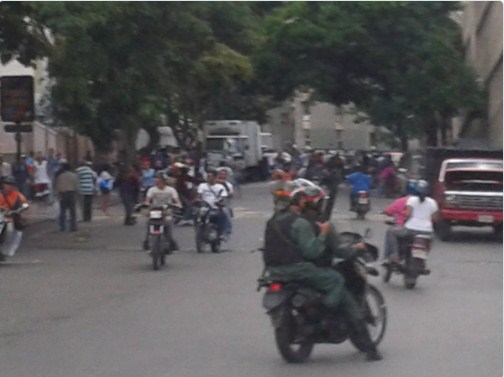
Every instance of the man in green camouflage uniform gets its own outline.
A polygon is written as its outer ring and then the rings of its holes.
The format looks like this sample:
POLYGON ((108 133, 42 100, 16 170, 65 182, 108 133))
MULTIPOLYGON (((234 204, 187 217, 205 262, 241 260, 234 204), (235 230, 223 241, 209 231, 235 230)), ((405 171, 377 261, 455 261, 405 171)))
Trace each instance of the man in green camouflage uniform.
POLYGON ((340 243, 335 231, 328 222, 323 223, 315 222, 319 234, 317 236, 313 225, 301 216, 299 212, 303 205, 291 207, 286 206, 282 209, 278 209, 267 223, 265 235, 264 260, 266 267, 272 275, 278 275, 288 279, 298 281, 324 294, 323 301, 325 305, 335 311, 341 308, 345 313, 359 336, 367 345, 367 360, 380 360, 381 356, 370 338, 364 322, 364 316, 359 306, 351 294, 345 289, 343 276, 324 262, 322 268, 316 265, 326 256, 327 249, 336 257, 349 258, 365 248, 364 244, 359 244, 352 246, 345 246, 340 243))

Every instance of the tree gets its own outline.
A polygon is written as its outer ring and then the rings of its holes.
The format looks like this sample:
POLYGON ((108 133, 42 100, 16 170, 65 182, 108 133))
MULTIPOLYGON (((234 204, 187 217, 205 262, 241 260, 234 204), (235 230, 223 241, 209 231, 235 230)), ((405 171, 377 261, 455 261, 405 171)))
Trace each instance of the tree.
POLYGON ((161 115, 165 113, 183 143, 192 135, 187 125, 202 123, 207 115, 226 113, 224 104, 230 103, 251 82, 252 68, 247 55, 254 45, 256 19, 249 3, 185 3, 181 2, 157 3, 57 3, 29 3, 8 8, 8 20, 15 25, 20 35, 7 45, 1 45, 2 56, 22 58, 18 53, 24 48, 26 36, 32 37, 33 28, 26 23, 26 17, 42 30, 50 30, 55 42, 45 50, 34 49, 26 55, 25 62, 44 54, 49 57, 49 72, 55 82, 52 93, 54 113, 67 124, 90 137, 98 149, 106 150, 119 128, 131 150, 138 130, 143 126, 155 138, 161 115))
POLYGON ((460 29, 450 17, 451 12, 456 11, 460 4, 452 2, 297 2, 287 4, 277 9, 266 19, 262 43, 254 57, 258 71, 265 79, 265 89, 272 93, 278 98, 286 98, 299 86, 306 85, 316 90, 318 97, 338 105, 351 102, 367 112, 374 124, 386 126, 401 138, 403 147, 407 147, 407 139, 422 132, 428 135, 429 144, 437 144, 434 136, 438 129, 446 130, 447 118, 453 116, 462 108, 467 108, 476 115, 481 107, 482 94, 478 91, 474 74, 464 65, 460 29))

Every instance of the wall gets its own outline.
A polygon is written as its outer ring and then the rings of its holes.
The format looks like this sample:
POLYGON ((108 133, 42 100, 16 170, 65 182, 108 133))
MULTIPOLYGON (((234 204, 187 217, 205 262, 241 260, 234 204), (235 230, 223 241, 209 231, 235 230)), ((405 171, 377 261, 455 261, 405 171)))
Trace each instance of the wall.
POLYGON ((488 116, 488 124, 474 122, 467 128, 461 130, 460 136, 466 138, 480 138, 488 141, 489 145, 493 147, 502 148, 503 140, 503 117, 502 113, 503 105, 502 83, 503 33, 502 15, 503 9, 502 3, 497 1, 473 1, 465 3, 464 13, 462 26, 463 30, 463 38, 467 64, 473 66, 480 77, 480 84, 488 90, 489 100, 487 112, 488 116))

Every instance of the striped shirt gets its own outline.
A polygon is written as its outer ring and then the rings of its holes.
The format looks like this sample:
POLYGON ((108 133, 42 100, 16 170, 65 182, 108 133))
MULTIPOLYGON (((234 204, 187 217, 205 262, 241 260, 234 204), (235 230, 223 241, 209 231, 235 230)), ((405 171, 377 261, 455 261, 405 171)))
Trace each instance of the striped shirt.
POLYGON ((76 173, 78 177, 79 185, 79 191, 81 195, 94 195, 95 189, 95 184, 96 174, 92 169, 87 166, 83 166, 76 169, 76 173))

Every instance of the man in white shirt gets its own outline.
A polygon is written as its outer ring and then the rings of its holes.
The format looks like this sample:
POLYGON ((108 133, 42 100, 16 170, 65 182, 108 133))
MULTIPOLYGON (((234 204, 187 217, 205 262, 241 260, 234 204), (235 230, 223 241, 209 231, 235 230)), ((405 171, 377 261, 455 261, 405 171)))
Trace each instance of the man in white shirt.
POLYGON ((224 200, 225 206, 223 209, 223 211, 226 215, 227 220, 224 234, 227 239, 229 239, 231 235, 232 231, 232 224, 231 219, 233 216, 232 206, 231 199, 234 195, 234 189, 232 184, 228 180, 229 174, 228 176, 228 171, 223 168, 220 168, 218 174, 217 179, 217 183, 222 185, 226 189, 227 196, 224 200))
MULTIPOLYGON (((166 178, 163 173, 158 173, 155 180, 155 186, 148 189, 145 200, 145 204, 151 207, 155 207, 172 204, 182 208, 182 205, 178 194, 176 190, 166 184, 166 178)), ((178 250, 178 246, 173 237, 172 230, 172 223, 171 218, 167 218, 164 229, 165 229, 165 235, 170 243, 170 250, 178 250)), ((149 239, 149 221, 147 221, 147 231, 143 246, 145 250, 150 250, 149 239)))
POLYGON ((12 177, 12 169, 11 164, 5 161, 3 155, 0 154, 0 178, 5 178, 12 177))
POLYGON ((399 253, 399 249, 400 239, 404 239, 411 238, 415 235, 420 233, 431 234, 433 231, 433 223, 437 218, 438 206, 435 200, 427 196, 428 189, 428 185, 426 181, 420 180, 416 186, 417 196, 413 196, 409 197, 406 203, 406 207, 405 216, 406 220, 403 227, 395 229, 391 232, 391 245, 393 251, 391 257, 391 261, 397 261, 399 253))
POLYGON ((228 196, 227 192, 225 187, 217 182, 217 173, 214 169, 207 172, 207 183, 201 183, 198 187, 198 199, 208 203, 213 209, 220 209, 214 217, 214 220, 218 228, 219 235, 222 239, 226 231, 227 217, 223 210, 225 205, 224 201, 228 196))

